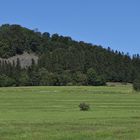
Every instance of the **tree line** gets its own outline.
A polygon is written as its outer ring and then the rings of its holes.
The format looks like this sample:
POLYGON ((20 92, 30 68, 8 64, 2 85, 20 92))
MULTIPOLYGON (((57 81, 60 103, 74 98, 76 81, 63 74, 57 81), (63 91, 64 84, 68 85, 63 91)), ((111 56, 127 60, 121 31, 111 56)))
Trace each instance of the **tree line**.
POLYGON ((81 41, 75 41, 70 37, 66 37, 56 34, 50 35, 48 32, 42 33, 37 30, 32 30, 22 27, 19 25, 13 25, 5 24, 0 27, 0 58, 8 58, 16 55, 17 54, 22 54, 25 52, 31 53, 35 53, 39 56, 38 64, 35 64, 34 60, 32 60, 32 65, 27 68, 21 68, 21 65, 19 59, 17 59, 17 63, 10 63, 3 61, 0 62, 0 86, 24 86, 47 85, 51 86, 80 85, 104 85, 108 82, 122 82, 126 83, 128 82, 132 83, 140 73, 140 56, 137 54, 132 56, 132 57, 127 54, 122 53, 124 52, 115 51, 110 48, 105 49, 101 46, 95 45, 81 41))

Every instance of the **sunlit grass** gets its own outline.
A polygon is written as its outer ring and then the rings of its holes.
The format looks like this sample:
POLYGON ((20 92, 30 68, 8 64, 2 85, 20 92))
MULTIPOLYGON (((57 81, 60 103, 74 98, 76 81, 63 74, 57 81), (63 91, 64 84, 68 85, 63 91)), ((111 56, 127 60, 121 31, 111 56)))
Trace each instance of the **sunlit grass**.
POLYGON ((140 139, 140 94, 133 91, 131 86, 102 87, 84 87, 81 86, 77 87, 31 87, 9 88, 0 88, 0 139, 5 140, 95 140, 136 140, 140 139), (78 106, 81 102, 85 102, 90 104, 90 111, 84 112, 80 111, 78 106))

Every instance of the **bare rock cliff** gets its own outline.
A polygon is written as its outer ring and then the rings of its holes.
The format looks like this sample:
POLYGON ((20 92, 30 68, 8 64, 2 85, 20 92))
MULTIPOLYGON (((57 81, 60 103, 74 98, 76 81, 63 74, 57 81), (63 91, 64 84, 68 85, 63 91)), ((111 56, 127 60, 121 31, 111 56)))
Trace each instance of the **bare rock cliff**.
POLYGON ((21 68, 25 68, 31 66, 32 62, 33 59, 36 65, 38 62, 38 56, 32 53, 28 54, 30 53, 25 52, 21 55, 18 55, 11 57, 7 59, 0 58, 1 63, 3 61, 4 61, 8 63, 14 64, 13 63, 14 61, 15 65, 17 63, 17 59, 21 60, 20 61, 21 68))

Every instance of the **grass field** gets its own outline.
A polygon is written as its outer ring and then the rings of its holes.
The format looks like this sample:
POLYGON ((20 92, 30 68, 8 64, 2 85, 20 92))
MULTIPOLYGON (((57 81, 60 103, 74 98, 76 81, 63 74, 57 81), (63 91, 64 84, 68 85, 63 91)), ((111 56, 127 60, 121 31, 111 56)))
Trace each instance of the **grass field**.
POLYGON ((115 87, 33 87, 11 88, 0 88, 0 140, 140 140, 140 94, 133 91, 131 86, 117 86, 115 87), (86 112, 79 111, 78 105, 82 102, 90 103, 91 110, 86 112))

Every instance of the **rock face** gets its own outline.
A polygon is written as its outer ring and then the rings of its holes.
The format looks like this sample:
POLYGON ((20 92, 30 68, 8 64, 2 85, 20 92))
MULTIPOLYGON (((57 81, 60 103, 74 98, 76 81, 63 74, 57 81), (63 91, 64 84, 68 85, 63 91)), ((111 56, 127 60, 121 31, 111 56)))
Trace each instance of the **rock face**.
POLYGON ((7 59, 0 58, 1 63, 3 61, 4 61, 8 63, 14 64, 13 63, 14 61, 15 65, 17 63, 17 59, 19 59, 21 67, 21 68, 25 68, 31 66, 32 62, 33 59, 36 65, 38 62, 38 56, 32 53, 28 54, 30 53, 25 52, 21 55, 18 55, 11 57, 7 59))

